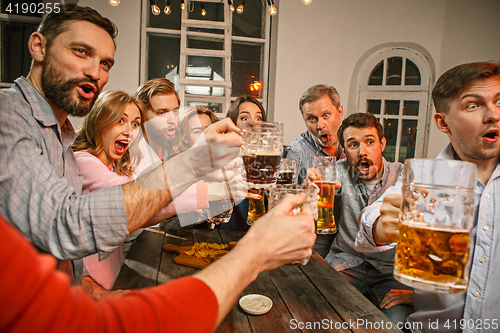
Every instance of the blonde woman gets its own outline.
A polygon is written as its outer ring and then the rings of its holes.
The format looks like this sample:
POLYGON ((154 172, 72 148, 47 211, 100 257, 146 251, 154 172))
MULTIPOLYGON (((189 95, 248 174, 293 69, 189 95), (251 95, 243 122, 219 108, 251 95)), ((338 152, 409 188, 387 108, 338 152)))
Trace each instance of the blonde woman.
MULTIPOLYGON (((141 157, 137 145, 142 136, 143 126, 145 119, 144 106, 137 98, 119 90, 113 90, 101 94, 90 112, 85 119, 73 146, 79 170, 79 175, 83 177, 83 185, 82 194, 86 194, 98 189, 123 184, 134 180, 133 172, 141 157)), ((109 294, 105 289, 111 289, 124 261, 121 245, 105 259, 100 262, 97 254, 84 258, 84 271, 83 286, 95 299, 99 299, 109 294)), ((156 224, 176 214, 177 210, 190 211, 197 209, 197 200, 192 200, 193 194, 188 189, 157 214, 149 222, 150 226, 156 224)))

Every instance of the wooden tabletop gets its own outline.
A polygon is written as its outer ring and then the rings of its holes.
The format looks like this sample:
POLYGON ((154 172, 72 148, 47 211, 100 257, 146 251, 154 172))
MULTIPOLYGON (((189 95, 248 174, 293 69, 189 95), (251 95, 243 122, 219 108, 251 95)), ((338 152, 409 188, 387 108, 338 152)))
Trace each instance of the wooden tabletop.
MULTIPOLYGON (((259 316, 249 315, 242 311, 237 302, 215 332, 306 332, 310 331, 323 332, 401 332, 388 318, 327 263, 324 259, 314 252, 308 264, 304 266, 286 265, 273 270, 260 273, 257 279, 244 290, 242 296, 255 293, 265 295, 272 299, 273 307, 267 314, 259 316)), ((163 244, 186 246, 202 241, 221 243, 227 243, 238 240, 244 235, 244 231, 235 231, 200 229, 174 229, 148 228, 134 242, 115 284, 113 289, 138 289, 168 282, 174 279, 195 273, 197 269, 176 264, 173 259, 179 254, 162 251, 163 244)))

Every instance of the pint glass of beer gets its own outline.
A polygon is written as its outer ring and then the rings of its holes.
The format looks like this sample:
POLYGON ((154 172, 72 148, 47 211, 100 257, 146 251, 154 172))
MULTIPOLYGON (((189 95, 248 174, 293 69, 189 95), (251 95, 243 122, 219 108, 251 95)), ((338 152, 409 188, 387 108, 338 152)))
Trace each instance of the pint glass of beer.
POLYGON ((465 292, 467 288, 470 262, 470 238, 474 219, 475 197, 475 186, 477 177, 476 164, 454 160, 408 159, 405 163, 402 193, 403 197, 400 219, 399 236, 396 252, 394 267, 394 277, 402 283, 418 289, 441 293, 456 293, 465 292))
POLYGON ((256 199, 250 198, 248 199, 249 205, 247 219, 247 224, 252 225, 255 221, 267 213, 267 196, 266 194, 267 190, 262 188, 263 189, 249 189, 249 192, 261 195, 261 199, 256 199))
POLYGON ((279 176, 276 184, 298 184, 298 174, 300 165, 300 161, 295 160, 287 158, 282 158, 280 163, 279 172, 279 176))
POLYGON ((336 159, 332 156, 313 156, 313 168, 315 168, 320 176, 320 179, 313 183, 319 188, 317 231, 317 234, 333 234, 337 232, 334 216, 335 183, 336 177, 336 159))
POLYGON ((259 121, 251 122, 245 121, 242 126, 243 152, 242 156, 244 164, 246 176, 246 180, 249 184, 251 188, 267 188, 276 183, 283 149, 283 124, 274 122, 261 122, 259 121))
MULTIPOLYGON (((309 185, 298 185, 294 184, 288 185, 281 185, 277 184, 272 186, 269 192, 269 208, 270 210, 275 206, 288 194, 306 193, 306 198, 303 204, 294 208, 294 215, 299 214, 302 206, 309 207, 313 213, 314 220, 316 221, 318 217, 318 208, 317 204, 318 200, 317 195, 318 191, 316 187, 309 185)), ((310 259, 309 257, 291 263, 291 264, 306 265, 310 259)))

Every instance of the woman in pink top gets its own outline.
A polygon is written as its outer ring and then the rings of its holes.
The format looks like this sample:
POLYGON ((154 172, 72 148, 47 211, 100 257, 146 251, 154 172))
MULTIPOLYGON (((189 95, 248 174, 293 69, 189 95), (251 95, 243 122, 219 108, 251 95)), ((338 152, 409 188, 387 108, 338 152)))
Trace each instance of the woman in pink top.
MULTIPOLYGON (((132 181, 134 168, 140 161, 141 156, 137 144, 142 136, 143 122, 145 118, 143 104, 133 96, 121 91, 113 90, 101 94, 90 112, 86 117, 73 146, 80 174, 83 178, 83 184, 82 195, 98 189, 122 184, 132 181)), ((99 299, 108 294, 105 289, 111 289, 124 261, 121 245, 102 261, 96 254, 84 258, 84 277, 82 281, 83 286, 94 298, 99 299)), ((206 193, 207 191, 197 191, 195 186, 189 188, 161 211, 148 224, 153 225, 173 215, 178 211, 189 211, 208 206, 208 200, 206 196, 202 198, 197 197, 197 193, 206 193)))

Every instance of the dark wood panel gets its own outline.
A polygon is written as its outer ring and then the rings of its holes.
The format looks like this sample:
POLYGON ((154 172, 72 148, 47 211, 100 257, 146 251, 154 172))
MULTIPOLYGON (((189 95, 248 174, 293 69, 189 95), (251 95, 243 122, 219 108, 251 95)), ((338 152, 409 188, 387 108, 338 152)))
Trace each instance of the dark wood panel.
POLYGON ((350 330, 344 328, 340 325, 336 328, 330 325, 330 322, 334 324, 342 321, 335 311, 330 305, 304 275, 298 266, 292 265, 286 265, 268 272, 271 278, 278 291, 285 301, 288 309, 294 318, 294 322, 290 323, 291 328, 304 327, 301 332, 313 332, 319 329, 323 332, 350 332, 350 330))
POLYGON ((123 289, 140 289, 157 285, 157 279, 163 250, 162 249, 164 241, 164 233, 161 229, 152 229, 153 231, 144 230, 138 238, 134 241, 123 266, 112 290, 123 289))
MULTIPOLYGON (((370 333, 375 331, 372 327, 380 327, 381 324, 390 321, 380 310, 371 303, 353 286, 339 274, 332 274, 332 267, 314 251, 311 261, 305 266, 301 266, 300 268, 311 282, 320 292, 337 312, 344 322, 349 323, 359 323, 365 325, 350 325, 352 331, 356 333, 370 333), (364 322, 357 322, 361 320, 364 322)), ((382 330, 375 330, 378 332, 403 332, 394 327, 394 329, 382 330)))

